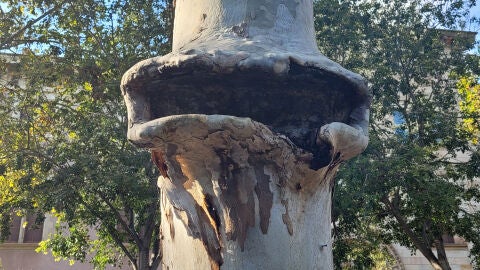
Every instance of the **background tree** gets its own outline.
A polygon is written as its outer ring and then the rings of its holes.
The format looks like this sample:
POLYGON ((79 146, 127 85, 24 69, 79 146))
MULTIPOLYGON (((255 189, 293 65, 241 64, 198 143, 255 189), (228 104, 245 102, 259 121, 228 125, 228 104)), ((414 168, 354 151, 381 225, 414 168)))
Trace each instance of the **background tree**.
MULTIPOLYGON (((373 254, 378 251, 379 243, 387 244, 396 242, 421 252, 435 269, 450 269, 443 240, 445 235, 459 235, 474 245, 472 256, 477 262, 480 255, 477 248, 480 243, 480 209, 467 207, 480 201, 480 195, 473 177, 479 177, 478 146, 462 125, 462 120, 475 119, 473 103, 461 103, 464 109, 462 114, 457 99, 468 96, 465 91, 458 95, 457 84, 459 78, 478 69, 478 61, 474 61, 464 53, 473 41, 464 35, 437 29, 463 29, 468 22, 468 11, 475 1, 437 1, 433 4, 422 1, 329 1, 316 1, 317 16, 316 20, 320 49, 328 56, 368 78, 373 93, 371 137, 370 145, 365 153, 343 168, 335 189, 334 205, 336 266, 340 267, 352 262, 355 267, 375 267, 375 262, 373 254), (453 42, 441 38, 452 34, 453 42)), ((460 81, 460 88, 471 89, 460 81)))
POLYGON ((0 1, 0 26, 1 74, 8 74, 0 78, 0 127, 0 205, 1 237, 7 238, 12 214, 36 213, 40 223, 45 213, 51 212, 59 218, 58 228, 52 238, 41 243, 39 250, 52 252, 55 257, 84 261, 93 253, 92 262, 98 268, 117 262, 122 255, 127 257, 134 269, 157 269, 161 259, 158 248, 159 240, 158 192, 156 184, 156 175, 148 155, 135 149, 126 140, 126 114, 119 90, 120 79, 125 70, 141 59, 163 54, 169 51, 173 12, 171 1, 98 1, 94 0, 70 1, 15 1, 0 1), (92 239, 88 232, 93 227, 96 231, 96 238, 92 239))
POLYGON ((457 84, 459 93, 461 98, 460 104, 460 110, 462 114, 462 126, 463 130, 468 134, 465 135, 470 137, 473 144, 477 144, 480 143, 480 84, 478 84, 479 78, 475 78, 473 75, 468 77, 462 77, 457 84))

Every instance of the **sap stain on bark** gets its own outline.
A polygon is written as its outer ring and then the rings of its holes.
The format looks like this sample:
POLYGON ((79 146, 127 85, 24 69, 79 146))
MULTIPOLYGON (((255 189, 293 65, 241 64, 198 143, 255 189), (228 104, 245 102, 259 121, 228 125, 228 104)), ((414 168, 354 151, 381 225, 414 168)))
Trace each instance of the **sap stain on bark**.
MULTIPOLYGON (((294 229, 289 198, 286 194, 298 194, 303 197, 308 197, 323 183, 314 170, 299 172, 295 168, 307 168, 312 154, 298 148, 285 136, 277 136, 264 125, 247 119, 234 122, 224 122, 220 125, 214 124, 205 125, 206 120, 214 121, 222 116, 201 117, 185 116, 182 122, 168 121, 164 123, 165 129, 174 130, 163 146, 156 149, 156 153, 164 153, 161 164, 166 164, 167 177, 162 177, 159 185, 171 204, 173 213, 183 224, 191 237, 200 240, 208 256, 212 269, 218 269, 223 263, 225 252, 223 245, 228 241, 236 242, 240 250, 245 251, 249 230, 259 230, 264 234, 268 234, 274 199, 274 192, 280 192, 280 200, 285 209, 285 213, 279 213, 289 235, 294 236, 294 229), (189 123, 185 127, 181 123, 189 123), (259 219, 256 224, 257 215, 259 219)), ((166 212, 167 231, 168 224, 172 222, 169 217, 170 213, 166 212)), ((171 238, 175 237, 174 232, 170 227, 171 238)))
POLYGON ((209 194, 205 194, 204 201, 205 205, 207 208, 207 210, 211 218, 214 222, 217 232, 219 232, 219 228, 221 225, 221 220, 219 216, 218 212, 213 202, 213 199, 211 195, 209 194))
POLYGON ((229 152, 223 149, 216 152, 220 159, 222 172, 218 180, 221 190, 220 199, 224 206, 228 215, 226 219, 226 230, 227 240, 237 240, 242 250, 244 249, 244 243, 246 239, 248 227, 255 227, 255 203, 253 193, 256 184, 256 180, 251 168, 245 167, 241 167, 229 156, 229 152))
POLYGON ((153 162, 157 167, 158 168, 160 173, 163 177, 168 178, 168 176, 167 172, 168 168, 165 162, 164 154, 161 151, 157 150, 151 150, 151 158, 153 162))
POLYGON ((170 236, 172 240, 175 238, 175 228, 173 222, 173 217, 172 208, 171 210, 170 208, 166 214, 167 221, 169 225, 170 236))
POLYGON ((221 255, 221 247, 219 239, 217 232, 213 227, 207 214, 203 208, 199 205, 195 203, 195 208, 197 212, 199 219, 199 224, 197 224, 201 237, 203 243, 211 259, 212 263, 212 269, 215 269, 214 266, 221 266, 223 263, 223 259, 221 255))
POLYGON ((255 175, 257 179, 257 184, 255 187, 255 191, 257 195, 259 203, 260 227, 263 234, 267 234, 268 230, 269 222, 271 214, 271 210, 273 203, 273 194, 270 189, 270 178, 263 172, 264 166, 257 162, 257 166, 255 166, 255 175))
MULTIPOLYGON (((179 160, 181 160, 178 148, 175 144, 168 144, 166 148, 165 163, 168 167, 168 178, 163 178, 163 189, 172 205, 176 214, 182 221, 188 230, 190 235, 201 240, 207 252, 212 263, 212 269, 216 269, 223 264, 223 259, 221 253, 220 237, 215 222, 211 222, 212 218, 208 215, 208 209, 205 209, 197 203, 191 193, 189 193, 184 184, 192 180, 183 174, 181 165, 179 160)), ((170 233, 173 240, 175 232, 170 225, 170 233)), ((167 214, 167 222, 173 225, 173 219, 172 221, 167 214)))
POLYGON ((293 235, 293 227, 292 222, 289 215, 288 204, 288 200, 282 200, 281 202, 284 206, 286 211, 283 215, 282 213, 282 219, 287 228, 289 234, 292 235, 293 235))

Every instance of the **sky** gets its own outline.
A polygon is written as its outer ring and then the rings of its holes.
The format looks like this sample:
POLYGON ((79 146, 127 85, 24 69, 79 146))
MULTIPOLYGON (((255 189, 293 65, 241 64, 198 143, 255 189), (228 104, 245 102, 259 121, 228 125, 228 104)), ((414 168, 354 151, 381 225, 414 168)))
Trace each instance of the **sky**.
MULTIPOLYGON (((480 28, 480 24, 477 23, 476 25, 470 25, 466 30, 470 31, 477 32, 476 38, 477 44, 479 44, 477 47, 480 47, 480 28)), ((476 6, 471 9, 471 15, 480 17, 480 1, 476 1, 476 6)), ((473 53, 480 54, 480 48, 476 48, 478 49, 474 49, 470 52, 473 53)))
MULTIPOLYGON (((475 16, 480 16, 480 1, 477 1, 476 6, 471 9, 471 14, 475 16)), ((480 32, 480 25, 476 25, 476 29, 472 30, 474 31, 477 32, 480 32)))

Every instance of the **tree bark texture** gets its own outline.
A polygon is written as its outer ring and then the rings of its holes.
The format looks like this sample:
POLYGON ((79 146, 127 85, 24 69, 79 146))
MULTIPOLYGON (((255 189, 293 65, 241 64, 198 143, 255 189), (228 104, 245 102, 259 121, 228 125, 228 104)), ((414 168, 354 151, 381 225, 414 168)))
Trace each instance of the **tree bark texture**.
POLYGON ((368 143, 368 112, 370 97, 366 84, 362 77, 341 67, 318 52, 314 37, 312 0, 237 0, 198 0, 194 1, 176 0, 173 53, 139 62, 122 77, 122 89, 127 107, 129 122, 128 138, 134 144, 151 150, 153 160, 162 174, 158 181, 161 191, 161 229, 163 269, 332 269, 331 211, 332 182, 339 165, 344 161, 361 153, 368 143))
POLYGON ((435 244, 435 248, 437 253, 438 263, 440 266, 442 270, 451 270, 450 264, 449 264, 447 255, 445 251, 445 248, 442 237, 440 234, 434 242, 435 244))
POLYGON ((317 171, 308 168, 313 155, 296 147, 285 137, 272 132, 264 125, 249 119, 229 116, 184 115, 164 118, 153 123, 151 134, 161 134, 161 138, 156 139, 157 147, 153 151, 163 153, 165 165, 168 169, 168 174, 159 178, 161 190, 163 264, 170 269, 217 269, 221 266, 225 269, 331 269, 332 263, 330 228, 331 184, 339 164, 338 160, 334 160, 327 166, 317 171))

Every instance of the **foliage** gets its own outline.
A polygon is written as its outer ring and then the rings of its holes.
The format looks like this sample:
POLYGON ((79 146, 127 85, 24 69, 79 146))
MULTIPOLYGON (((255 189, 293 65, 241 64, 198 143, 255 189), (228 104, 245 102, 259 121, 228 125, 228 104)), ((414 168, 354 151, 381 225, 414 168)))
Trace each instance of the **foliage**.
MULTIPOLYGON (((315 1, 317 35, 321 51, 331 58, 364 75, 370 83, 373 99, 371 113, 370 145, 364 154, 348 163, 339 174, 335 189, 333 218, 335 223, 335 263, 338 268, 352 258, 364 267, 371 268, 371 251, 376 252, 379 242, 386 245, 396 242, 421 252, 435 269, 450 269, 445 253, 443 235, 459 235, 474 245, 471 251, 474 259, 479 260, 478 246, 480 242, 480 211, 468 206, 480 202, 480 195, 473 177, 479 177, 478 146, 471 143, 472 136, 459 123, 475 117, 479 107, 466 107, 475 106, 462 91, 464 99, 460 111, 457 102, 459 98, 456 82, 463 76, 478 70, 478 63, 463 52, 471 48, 473 39, 450 30, 435 30, 435 28, 452 29, 465 26, 468 12, 474 1, 437 1, 433 4, 425 1, 325 1, 315 1), (438 254, 434 254, 433 249, 439 250, 438 254), (451 44, 448 37, 453 37, 451 44)), ((473 89, 468 86, 461 80, 459 85, 461 89, 473 89)))
POLYGON ((28 212, 45 213, 54 212, 62 223, 50 240, 42 243, 39 250, 52 252, 55 257, 84 261, 89 253, 95 254, 90 259, 98 269, 119 260, 111 256, 125 256, 135 269, 156 269, 161 258, 158 248, 158 191, 156 185, 156 174, 147 155, 126 142, 126 114, 119 90, 120 78, 127 69, 141 59, 163 54, 170 48, 171 17, 171 1, 98 1, 94 0, 68 1, 37 0, 28 1, 0 1, 0 49, 3 53, 0 58, 0 67, 5 75, 0 78, 0 127, 0 218, 1 238, 7 237, 12 210, 22 215, 28 212), (85 228, 95 228, 97 232, 93 239, 85 228), (113 249, 123 252, 108 252, 113 249), (155 256, 149 260, 149 253, 155 256))
POLYGON ((462 127, 468 134, 471 139, 472 143, 476 144, 480 143, 480 84, 476 83, 475 78, 471 77, 464 77, 459 80, 457 85, 458 89, 461 99, 459 106, 462 113, 462 127))

